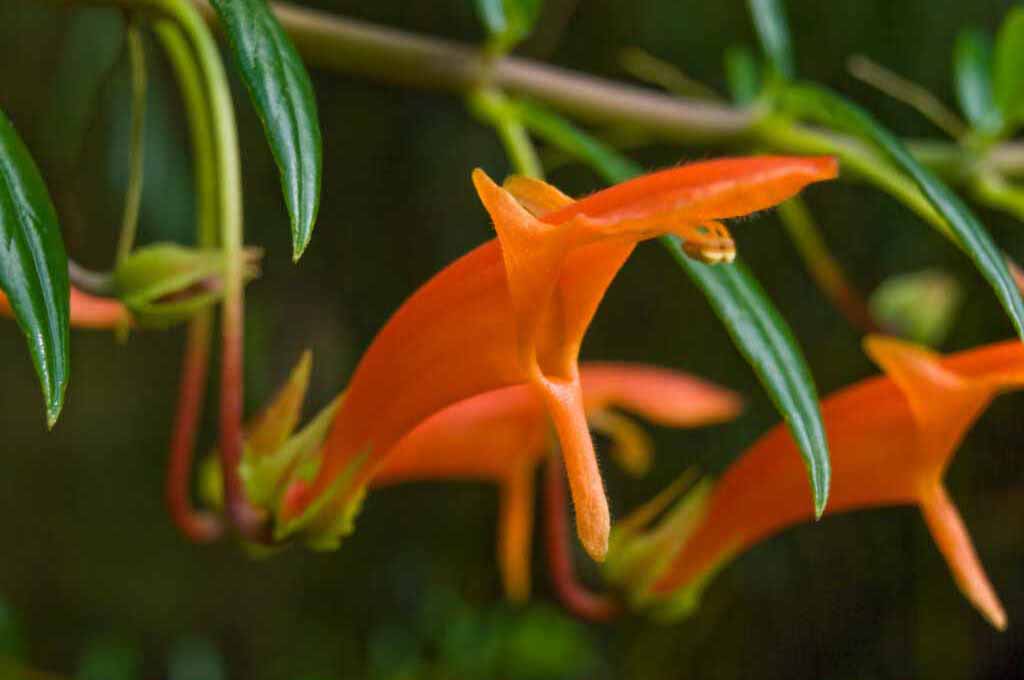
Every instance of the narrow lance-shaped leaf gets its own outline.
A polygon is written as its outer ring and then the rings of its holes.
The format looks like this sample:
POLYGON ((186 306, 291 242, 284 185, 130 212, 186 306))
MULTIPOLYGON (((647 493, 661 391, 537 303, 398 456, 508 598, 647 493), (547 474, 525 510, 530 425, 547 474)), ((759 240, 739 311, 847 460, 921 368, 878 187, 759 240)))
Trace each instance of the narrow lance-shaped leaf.
POLYGON ((996 103, 1009 126, 1024 118, 1024 80, 1021 76, 1024 71, 1024 7, 1014 7, 1007 15, 997 36, 994 52, 993 71, 993 90, 996 103))
POLYGON ((786 19, 781 0, 748 0, 750 10, 763 51, 777 74, 787 80, 792 79, 795 74, 795 68, 790 36, 786 19))
POLYGON ((265 0, 211 0, 226 32, 251 100, 263 124, 266 135, 281 176, 282 189, 291 220, 294 259, 298 260, 309 242, 318 212, 322 170, 322 143, 314 92, 307 72, 295 48, 274 16, 265 0))
POLYGON ((735 344, 754 369, 788 426, 805 460, 814 493, 816 514, 820 516, 826 506, 830 477, 830 468, 827 441, 813 379, 788 326, 742 261, 738 260, 729 266, 711 268, 686 257, 677 240, 669 239, 673 257, 703 292, 732 337, 735 344))
POLYGON ((33 160, 8 119, 0 111, 0 287, 7 296, 19 325, 26 336, 31 356, 43 390, 48 424, 52 427, 61 412, 69 373, 69 295, 68 266, 56 213, 42 178, 33 160))
MULTIPOLYGON (((731 265, 707 266, 683 256, 678 239, 663 236, 661 243, 704 293, 740 351, 749 363, 791 430, 807 465, 814 495, 816 513, 820 515, 826 506, 830 475, 828 445, 820 412, 817 405, 817 391, 804 357, 788 326, 747 268, 738 262, 731 265)), ((642 173, 640 167, 553 113, 536 106, 524 106, 521 110, 523 122, 545 139, 589 165, 609 183, 619 183, 642 173)))
POLYGON ((780 99, 781 106, 789 112, 865 139, 877 146, 898 167, 913 179, 923 194, 947 223, 958 244, 971 259, 992 287, 1019 335, 1024 339, 1024 306, 1018 289, 1008 269, 1005 258, 980 222, 957 195, 914 159, 899 140, 862 109, 828 90, 814 85, 793 85, 784 91, 780 99))
POLYGON ((963 114, 974 128, 984 132, 995 132, 1002 126, 1002 117, 995 103, 992 87, 992 67, 993 61, 991 40, 984 32, 976 30, 965 30, 957 38, 954 53, 954 73, 957 97, 963 114))

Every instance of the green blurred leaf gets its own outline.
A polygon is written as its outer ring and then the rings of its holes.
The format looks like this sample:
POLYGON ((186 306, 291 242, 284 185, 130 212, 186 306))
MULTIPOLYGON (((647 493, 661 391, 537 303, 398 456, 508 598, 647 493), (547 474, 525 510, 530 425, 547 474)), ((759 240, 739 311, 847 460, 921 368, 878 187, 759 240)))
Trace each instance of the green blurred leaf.
POLYGON ((759 66, 754 55, 748 48, 740 46, 728 47, 725 53, 725 71, 726 79, 732 100, 740 105, 748 105, 756 99, 761 89, 761 75, 759 66))
POLYGON ((1024 64, 1024 7, 1016 6, 1008 13, 997 35, 994 51, 993 72, 993 89, 996 103, 1007 123, 1012 125, 1024 116, 1024 64))
POLYGON ((315 98, 309 76, 295 48, 276 19, 265 0, 211 0, 226 32, 251 100, 261 120, 281 177, 282 189, 291 220, 294 259, 298 260, 309 242, 316 219, 319 206, 322 169, 322 143, 315 98))
POLYGON ((524 39, 530 34, 542 8, 542 0, 475 0, 475 4, 480 20, 484 25, 495 49, 500 52, 506 51, 524 39))
POLYGON ((48 425, 52 427, 60 414, 69 374, 69 297, 68 266, 56 213, 42 178, 31 156, 6 116, 0 111, 0 286, 8 297, 18 323, 27 339, 31 356, 43 389, 48 425))
POLYGON ((927 270, 918 272, 889 277, 873 292, 869 303, 872 315, 886 329, 912 341, 930 346, 937 346, 943 341, 952 327, 962 296, 961 288, 953 277, 939 270, 927 270))
MULTIPOLYGON (((788 326, 747 269, 740 263, 712 267, 695 262, 683 254, 678 239, 666 236, 659 240, 701 289, 725 326, 737 347, 757 374, 762 384, 790 428, 808 467, 817 513, 823 512, 827 501, 830 473, 828 446, 818 405, 815 384, 801 352, 788 326)), ((610 183, 621 182, 642 173, 640 167, 554 114, 532 106, 523 121, 538 134, 591 166, 610 183)))
POLYGON ((225 665, 222 655, 210 641, 200 638, 188 638, 176 644, 169 659, 169 667, 168 680, 224 680, 227 676, 225 665))
POLYGON ((17 660, 24 660, 25 645, 18 619, 15 613, 4 601, 0 600, 0 659, 17 660))
POLYGON ((795 76, 795 70, 793 53, 788 25, 781 0, 747 0, 758 37, 765 55, 775 72, 785 80, 790 80, 795 76))
POLYGON ((75 677, 76 680, 140 680, 142 667, 142 654, 136 647, 125 642, 115 639, 101 639, 90 644, 81 657, 75 677))
POLYGON ((791 113, 865 139, 880 149, 898 167, 913 179, 923 194, 947 223, 958 244, 974 262, 977 268, 990 284, 1011 320, 1018 334, 1024 339, 1024 303, 1009 271, 1004 257, 983 226, 957 195, 914 159, 899 140, 862 109, 828 90, 814 85, 797 85, 786 88, 780 100, 781 107, 791 113))
POLYGON ((961 110, 973 128, 983 132, 996 132, 1002 125, 1000 112, 996 105, 992 89, 993 49, 991 40, 987 34, 978 30, 964 30, 957 36, 954 53, 954 75, 957 95, 961 110))

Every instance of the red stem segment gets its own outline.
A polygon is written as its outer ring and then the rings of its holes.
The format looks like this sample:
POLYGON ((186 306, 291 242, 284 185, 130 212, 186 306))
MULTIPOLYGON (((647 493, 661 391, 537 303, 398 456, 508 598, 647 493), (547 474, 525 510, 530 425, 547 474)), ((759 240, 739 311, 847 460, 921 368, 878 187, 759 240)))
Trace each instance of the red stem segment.
POLYGON ((166 501, 173 521, 188 538, 197 542, 212 542, 223 534, 223 525, 218 518, 208 513, 194 510, 190 502, 191 472, 199 416, 202 410, 209 358, 212 319, 209 311, 202 311, 190 322, 183 361, 179 399, 171 442, 166 488, 166 501))
POLYGON ((572 551, 572 535, 566 509, 566 484, 563 466, 557 458, 553 457, 547 461, 545 476, 545 541, 552 584, 560 601, 569 612, 585 620, 602 623, 612 620, 622 613, 622 607, 619 601, 607 594, 594 593, 576 579, 572 551))
POLYGON ((241 535, 249 540, 261 543, 272 543, 270 527, 264 515, 250 504, 239 471, 244 447, 243 412, 243 378, 244 299, 239 289, 234 295, 225 297, 222 313, 222 337, 220 411, 219 415, 220 433, 220 459, 225 493, 224 497, 226 511, 232 523, 241 535))

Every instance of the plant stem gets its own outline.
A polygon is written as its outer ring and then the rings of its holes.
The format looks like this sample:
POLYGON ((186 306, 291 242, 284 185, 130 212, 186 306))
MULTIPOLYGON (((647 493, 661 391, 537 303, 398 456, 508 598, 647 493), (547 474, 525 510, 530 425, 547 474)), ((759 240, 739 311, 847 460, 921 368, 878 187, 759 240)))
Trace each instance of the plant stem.
MULTIPOLYGON (((183 360, 179 397, 172 434, 165 492, 166 500, 172 519, 184 535, 197 542, 215 541, 223 532, 223 526, 214 515, 194 510, 190 499, 191 493, 192 466, 198 423, 204 400, 213 327, 212 311, 204 307, 189 323, 183 360)), ((216 165, 210 138, 209 106, 194 55, 179 28, 170 20, 159 20, 152 26, 167 54, 177 79, 188 117, 193 152, 196 193, 197 245, 202 248, 215 247, 217 243, 216 222, 217 218, 216 165)))
POLYGON ((804 201, 797 197, 778 205, 777 210, 780 218, 808 271, 821 289, 852 326, 865 333, 874 333, 880 330, 861 294, 848 280, 841 266, 828 249, 814 220, 804 201))
POLYGON ((107 297, 114 296, 116 292, 112 272, 96 271, 89 269, 69 258, 68 260, 69 280, 73 285, 83 291, 96 295, 107 297))
POLYGON ((129 170, 129 176, 125 199, 122 222, 116 258, 116 264, 122 262, 132 251, 136 236, 143 185, 144 169, 144 141, 146 98, 146 74, 145 51, 140 31, 133 18, 127 29, 126 37, 131 74, 131 108, 129 170))
POLYGON ((847 62, 849 72, 856 78, 916 110, 935 125, 956 140, 968 134, 967 127, 961 119, 944 105, 937 97, 924 87, 890 70, 862 55, 854 55, 849 58, 847 62))
POLYGON ((224 294, 221 321, 221 369, 219 415, 221 468, 224 481, 226 510, 234 525, 245 538, 263 540, 265 525, 262 516, 248 503, 238 469, 242 458, 243 444, 242 414, 243 410, 244 266, 240 162, 235 121, 229 86, 216 43, 195 7, 187 0, 139 0, 171 15, 188 38, 195 52, 209 103, 213 148, 216 159, 220 236, 225 265, 222 277, 224 294))
MULTIPOLYGON (((372 79, 407 86, 465 92, 480 84, 486 72, 489 82, 510 94, 529 96, 586 124, 637 127, 667 140, 691 142, 734 142, 749 139, 758 121, 755 112, 723 104, 673 96, 512 56, 488 63, 478 48, 398 30, 276 1, 271 8, 308 63, 329 70, 362 75, 372 79)), ((955 181, 964 182, 963 173, 957 171, 971 163, 970 154, 954 143, 918 140, 907 143, 921 161, 955 181)), ((1024 174, 1024 142, 1006 142, 989 149, 984 160, 1006 175, 1024 174)), ((215 21, 214 13, 205 0, 192 0, 208 20, 215 21)), ((794 126, 806 131, 831 136, 806 126, 794 126)))
POLYGON ((566 510, 566 495, 563 465, 556 456, 551 456, 545 466, 545 542, 551 579, 557 595, 567 610, 585 620, 596 622, 606 622, 621 614, 622 606, 618 601, 605 594, 593 593, 576 579, 574 570, 571 544, 572 540, 566 510))
POLYGON ((527 131, 514 107, 500 90, 488 87, 474 89, 467 98, 470 109, 479 117, 496 129, 511 163, 517 173, 541 179, 544 175, 542 165, 527 131))

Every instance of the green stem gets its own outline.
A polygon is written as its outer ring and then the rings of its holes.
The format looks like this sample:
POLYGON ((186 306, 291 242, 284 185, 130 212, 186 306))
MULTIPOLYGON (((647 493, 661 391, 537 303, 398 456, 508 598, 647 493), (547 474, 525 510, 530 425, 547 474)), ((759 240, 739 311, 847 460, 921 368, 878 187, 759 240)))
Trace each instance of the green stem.
POLYGON ((1002 210, 1024 221, 1024 188, 1009 183, 1003 176, 993 171, 983 171, 978 173, 971 187, 973 193, 978 200, 991 206, 1002 210))
POLYGON ((861 294, 848 280, 840 264, 831 254, 805 202, 798 197, 780 204, 777 209, 779 216, 806 268, 819 287, 854 327, 865 333, 871 333, 879 330, 861 294))
POLYGON ((264 523, 255 509, 248 503, 238 471, 243 449, 242 411, 243 407, 244 272, 243 235, 240 162, 234 114, 229 85, 216 43, 198 10, 189 0, 91 0, 100 4, 113 4, 136 9, 148 9, 174 21, 187 39, 195 53, 203 89, 208 97, 212 146, 216 162, 216 185, 219 193, 218 216, 221 243, 225 264, 223 275, 222 334, 219 426, 221 466, 225 484, 225 505, 235 527, 246 537, 259 540, 263 538, 264 523))
POLYGON ((133 18, 126 31, 126 37, 131 74, 131 109, 129 167, 129 176, 125 199, 116 263, 123 261, 132 251, 136 236, 143 185, 144 173, 144 141, 146 98, 146 74, 145 51, 140 31, 133 18))
MULTIPOLYGON (((207 382, 210 347, 212 342, 213 316, 210 308, 203 308, 189 323, 183 361, 178 403, 171 440, 165 494, 171 517, 182 532, 194 541, 207 542, 214 540, 222 534, 223 526, 213 514, 194 510, 190 498, 195 441, 207 382)), ((193 156, 196 199, 197 245, 203 249, 217 246, 217 230, 218 203, 216 189, 216 160, 211 142, 209 105, 202 83, 201 73, 193 52, 176 24, 168 20, 158 20, 152 27, 168 56, 177 79, 188 119, 193 156)))
POLYGON ((543 179, 543 168, 527 130, 518 116, 514 107, 500 90, 489 88, 479 88, 472 91, 467 98, 470 108, 475 114, 494 128, 498 134, 513 167, 517 173, 543 179))
MULTIPOLYGON (((667 140, 693 142, 744 141, 756 135, 757 115, 748 109, 665 94, 511 56, 487 64, 477 48, 339 16, 326 12, 274 1, 271 8, 308 64, 337 72, 358 74, 376 80, 414 87, 467 92, 480 83, 483 71, 488 68, 489 82, 511 95, 525 95, 589 125, 638 127, 667 140)), ((954 180, 962 182, 966 174, 960 171, 974 161, 958 144, 933 141, 912 141, 908 145, 921 161, 954 180)), ((986 161, 1006 175, 1024 174, 1024 142, 1006 142, 987 150, 986 161)), ((216 17, 205 0, 192 0, 211 22, 216 17)), ((827 136, 831 134, 801 126, 803 131, 827 136)))

